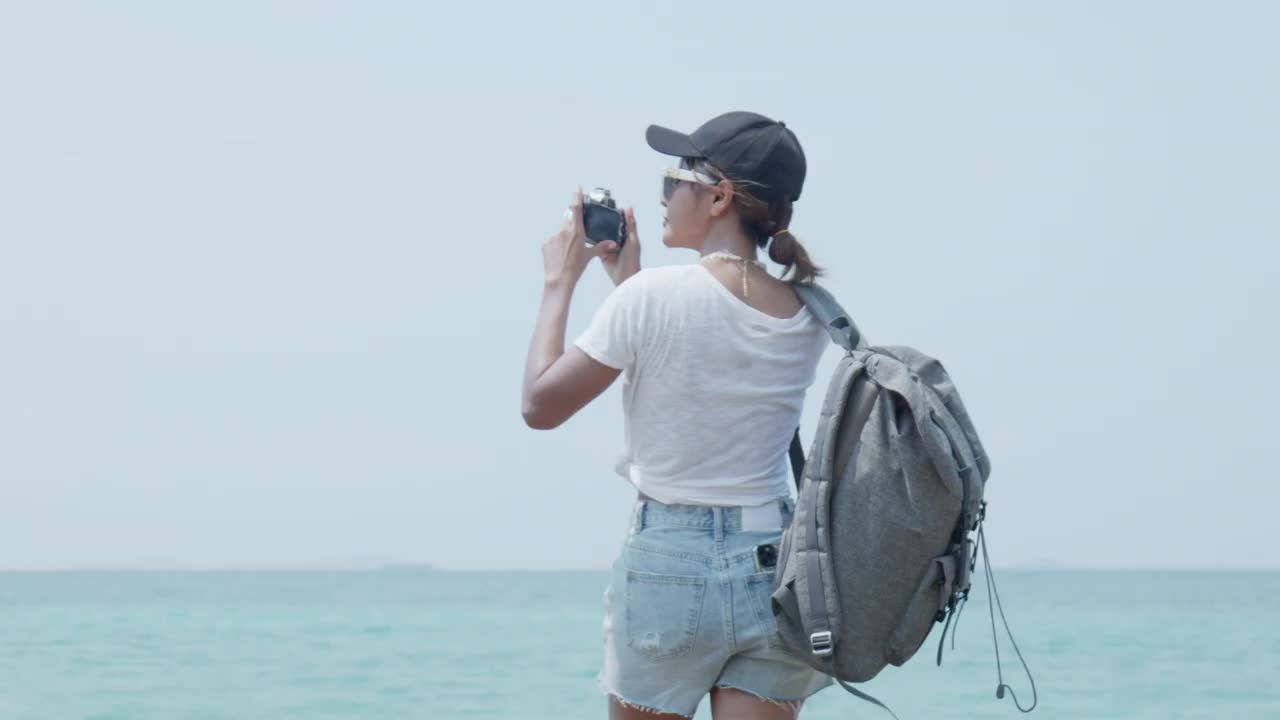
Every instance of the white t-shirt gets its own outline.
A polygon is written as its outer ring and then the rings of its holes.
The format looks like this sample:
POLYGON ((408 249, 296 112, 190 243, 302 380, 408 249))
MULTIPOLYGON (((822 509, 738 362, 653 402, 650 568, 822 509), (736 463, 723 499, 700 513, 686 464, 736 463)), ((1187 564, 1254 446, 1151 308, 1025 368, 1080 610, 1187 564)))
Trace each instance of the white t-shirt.
POLYGON ((606 365, 624 371, 625 453, 615 469, 638 489, 660 502, 703 505, 759 505, 789 494, 788 446, 798 423, 806 390, 812 384, 819 359, 830 340, 818 321, 804 308, 791 318, 779 319, 754 308, 735 296, 701 263, 644 269, 624 282, 609 295, 575 343, 585 354, 606 365))

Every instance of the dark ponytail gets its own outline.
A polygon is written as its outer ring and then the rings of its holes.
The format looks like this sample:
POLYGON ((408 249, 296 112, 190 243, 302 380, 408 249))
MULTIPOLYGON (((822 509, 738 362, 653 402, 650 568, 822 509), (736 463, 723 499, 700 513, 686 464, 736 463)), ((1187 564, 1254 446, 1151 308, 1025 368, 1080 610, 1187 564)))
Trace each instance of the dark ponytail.
POLYGON ((751 191, 754 183, 728 178, 716 168, 704 162, 697 162, 695 168, 718 179, 727 179, 734 185, 735 202, 743 229, 754 241, 760 249, 767 248, 770 259, 785 267, 780 278, 787 279, 788 272, 793 274, 788 282, 800 284, 811 283, 825 272, 821 267, 816 266, 799 240, 789 229, 793 211, 793 202, 789 197, 768 202, 751 191))
MULTIPOLYGON (((810 283, 822 274, 822 269, 816 266, 810 258, 807 251, 796 236, 788 228, 793 210, 792 201, 788 198, 768 204, 768 211, 762 225, 767 223, 765 241, 768 245, 768 255, 775 262, 784 266, 783 279, 789 271, 794 273, 790 281, 794 283, 810 283)), ((764 247, 758 238, 757 243, 764 247)))
POLYGON ((770 239, 768 253, 770 258, 775 262, 785 267, 782 277, 786 277, 787 271, 795 271, 790 281, 794 283, 810 283, 823 274, 823 269, 815 265, 809 256, 807 251, 797 238, 788 230, 779 231, 770 239))

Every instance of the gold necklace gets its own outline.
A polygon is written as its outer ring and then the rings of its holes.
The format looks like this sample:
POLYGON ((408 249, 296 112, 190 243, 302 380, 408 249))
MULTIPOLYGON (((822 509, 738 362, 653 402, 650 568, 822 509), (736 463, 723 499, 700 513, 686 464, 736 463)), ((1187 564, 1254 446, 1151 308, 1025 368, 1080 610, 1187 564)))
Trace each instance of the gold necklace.
POLYGON ((748 280, 748 266, 753 265, 763 270, 767 269, 763 262, 739 256, 724 250, 718 250, 704 256, 704 259, 708 258, 724 260, 739 264, 742 270, 743 290, 743 298, 749 297, 748 280))

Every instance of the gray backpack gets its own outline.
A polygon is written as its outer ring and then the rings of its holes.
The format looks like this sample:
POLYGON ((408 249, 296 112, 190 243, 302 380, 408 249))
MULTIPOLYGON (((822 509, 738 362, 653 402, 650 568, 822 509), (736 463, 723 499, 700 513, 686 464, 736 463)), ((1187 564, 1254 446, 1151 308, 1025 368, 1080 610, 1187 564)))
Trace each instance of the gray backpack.
MULTIPOLYGON (((848 691, 889 710, 880 702, 848 684, 873 679, 887 664, 902 665, 918 651, 935 623, 945 622, 938 648, 938 664, 949 625, 967 599, 979 547, 987 558, 982 526, 986 505, 982 494, 991 466, 960 397, 940 362, 909 347, 869 347, 850 318, 825 290, 815 285, 797 285, 797 294, 845 352, 828 387, 813 445, 805 459, 798 429, 790 451, 798 492, 793 519, 782 538, 771 604, 780 636, 793 656, 836 679, 848 691)), ((1007 689, 1000 674, 997 698, 1007 689)), ((987 566, 988 596, 993 581, 987 566)))

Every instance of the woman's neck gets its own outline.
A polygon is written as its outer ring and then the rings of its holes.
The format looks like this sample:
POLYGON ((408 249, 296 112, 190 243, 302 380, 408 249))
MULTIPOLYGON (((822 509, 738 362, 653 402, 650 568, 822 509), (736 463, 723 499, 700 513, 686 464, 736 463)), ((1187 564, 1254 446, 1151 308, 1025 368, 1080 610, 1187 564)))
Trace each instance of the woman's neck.
POLYGON ((737 227, 726 227, 724 223, 712 228, 705 238, 700 249, 700 253, 703 258, 714 252, 726 252, 736 256, 754 260, 757 259, 756 248, 755 244, 737 227))

